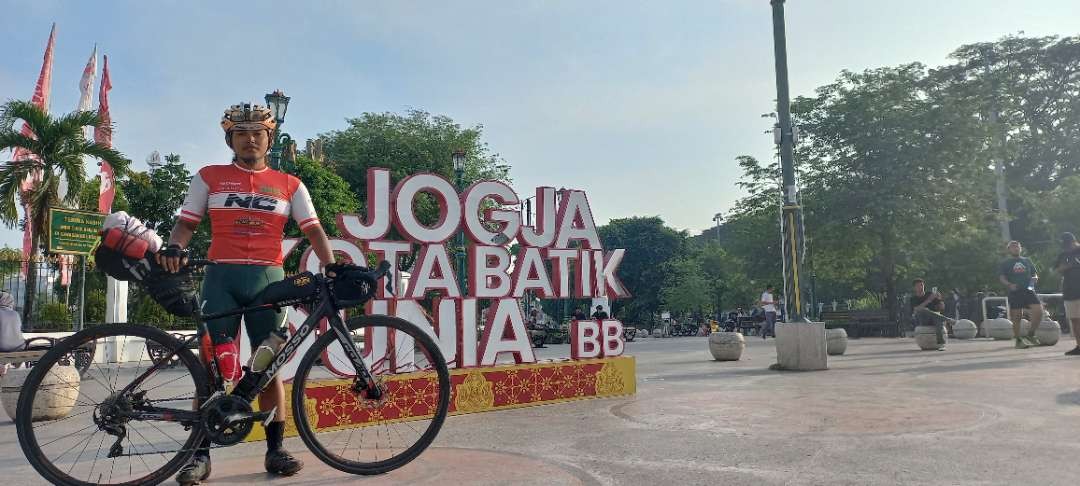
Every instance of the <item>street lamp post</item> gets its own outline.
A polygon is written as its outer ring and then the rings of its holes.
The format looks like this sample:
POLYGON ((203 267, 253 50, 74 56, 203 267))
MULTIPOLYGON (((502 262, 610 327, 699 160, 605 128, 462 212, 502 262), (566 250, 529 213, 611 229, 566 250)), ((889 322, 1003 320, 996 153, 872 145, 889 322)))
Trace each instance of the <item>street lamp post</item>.
POLYGON ((803 239, 803 216, 794 175, 794 145, 796 133, 792 130, 788 76, 784 11, 784 0, 771 0, 773 24, 776 86, 777 90, 778 138, 782 175, 782 243, 784 263, 785 305, 790 307, 788 315, 791 322, 803 321, 803 300, 800 276, 803 239))
POLYGON ((272 144, 270 154, 270 164, 273 169, 278 170, 282 169, 282 155, 286 147, 290 146, 293 142, 291 136, 282 130, 290 98, 284 94, 281 90, 275 90, 273 93, 266 94, 264 98, 276 121, 277 126, 273 135, 272 144))
MULTIPOLYGON (((466 254, 464 234, 464 230, 460 230, 457 235, 457 244, 458 248, 457 259, 459 287, 463 295, 467 294, 466 264, 466 254)), ((453 167, 456 179, 456 186, 459 191, 463 191, 463 180, 466 157, 466 152, 462 149, 457 149, 452 154, 453 167)))

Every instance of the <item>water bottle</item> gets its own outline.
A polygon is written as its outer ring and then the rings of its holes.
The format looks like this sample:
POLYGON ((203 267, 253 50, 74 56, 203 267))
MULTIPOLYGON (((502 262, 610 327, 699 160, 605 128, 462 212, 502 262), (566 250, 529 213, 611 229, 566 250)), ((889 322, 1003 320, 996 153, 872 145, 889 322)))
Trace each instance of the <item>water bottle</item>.
POLYGON ((207 364, 212 360, 212 356, 217 358, 218 371, 221 377, 227 382, 234 382, 240 379, 242 373, 239 358, 239 349, 237 343, 230 338, 226 338, 224 342, 219 344, 214 344, 209 336, 204 334, 201 339, 200 353, 207 364))
POLYGON ((279 330, 271 332, 269 336, 258 346, 252 354, 249 365, 250 371, 256 373, 261 372, 267 369, 273 361, 274 357, 286 340, 284 334, 279 330))

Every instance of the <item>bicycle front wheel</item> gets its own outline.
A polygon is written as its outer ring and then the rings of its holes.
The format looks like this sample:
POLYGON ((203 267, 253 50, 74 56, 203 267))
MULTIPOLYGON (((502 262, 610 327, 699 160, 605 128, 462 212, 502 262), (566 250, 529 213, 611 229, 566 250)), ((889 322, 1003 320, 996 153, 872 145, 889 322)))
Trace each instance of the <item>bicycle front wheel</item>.
POLYGON ((16 423, 19 442, 28 461, 49 483, 66 485, 143 485, 160 483, 176 472, 192 454, 202 436, 201 426, 190 427, 163 417, 159 422, 134 418, 133 412, 150 408, 192 411, 198 399, 208 397, 211 390, 204 367, 193 354, 170 335, 153 327, 127 324, 107 324, 89 328, 59 342, 31 368, 23 384, 16 411, 16 423), (148 346, 179 350, 176 355, 183 365, 168 369, 156 365, 147 351, 148 346), (132 390, 124 391, 137 377, 146 374, 144 381, 132 390), (80 354, 87 358, 80 362, 76 359, 80 354))
POLYGON ((449 372, 441 352, 432 337, 418 327, 401 319, 385 316, 364 316, 348 321, 351 336, 382 395, 376 399, 368 392, 354 392, 356 373, 333 331, 323 334, 302 359, 293 381, 292 408, 299 435, 312 452, 329 466, 348 473, 366 475, 381 474, 400 467, 414 459, 431 444, 442 425, 448 412, 451 389, 449 372))

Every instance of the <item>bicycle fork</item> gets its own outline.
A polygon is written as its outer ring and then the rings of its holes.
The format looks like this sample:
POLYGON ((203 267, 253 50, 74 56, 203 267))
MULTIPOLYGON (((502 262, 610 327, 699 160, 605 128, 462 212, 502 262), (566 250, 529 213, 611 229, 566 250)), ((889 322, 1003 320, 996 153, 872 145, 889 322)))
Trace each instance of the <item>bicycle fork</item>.
POLYGON ((358 394, 366 393, 366 398, 373 400, 381 400, 384 391, 378 387, 373 376, 361 357, 356 345, 352 340, 347 327, 335 311, 328 318, 330 328, 335 334, 339 343, 352 363, 356 372, 356 378, 350 390, 358 394))

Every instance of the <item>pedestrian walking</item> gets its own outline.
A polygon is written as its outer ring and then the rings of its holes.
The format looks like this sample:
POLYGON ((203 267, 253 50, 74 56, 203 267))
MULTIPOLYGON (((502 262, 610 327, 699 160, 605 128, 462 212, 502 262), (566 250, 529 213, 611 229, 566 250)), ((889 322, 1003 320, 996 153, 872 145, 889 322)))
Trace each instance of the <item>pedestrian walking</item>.
POLYGON ((761 296, 759 303, 765 315, 765 318, 761 333, 763 340, 770 334, 775 338, 775 323, 777 319, 777 303, 773 293, 775 289, 773 285, 769 284, 761 296))
POLYGON ((1039 278, 1036 267, 1030 259, 1022 256, 1022 246, 1020 242, 1014 240, 1007 244, 1008 257, 999 265, 999 280, 1008 288, 1009 318, 1012 322, 1016 349, 1023 349, 1040 344, 1035 334, 1043 315, 1042 303, 1034 292, 1034 288, 1039 278), (1031 325, 1027 335, 1022 337, 1020 324, 1023 317, 1024 310, 1027 310, 1031 325))

